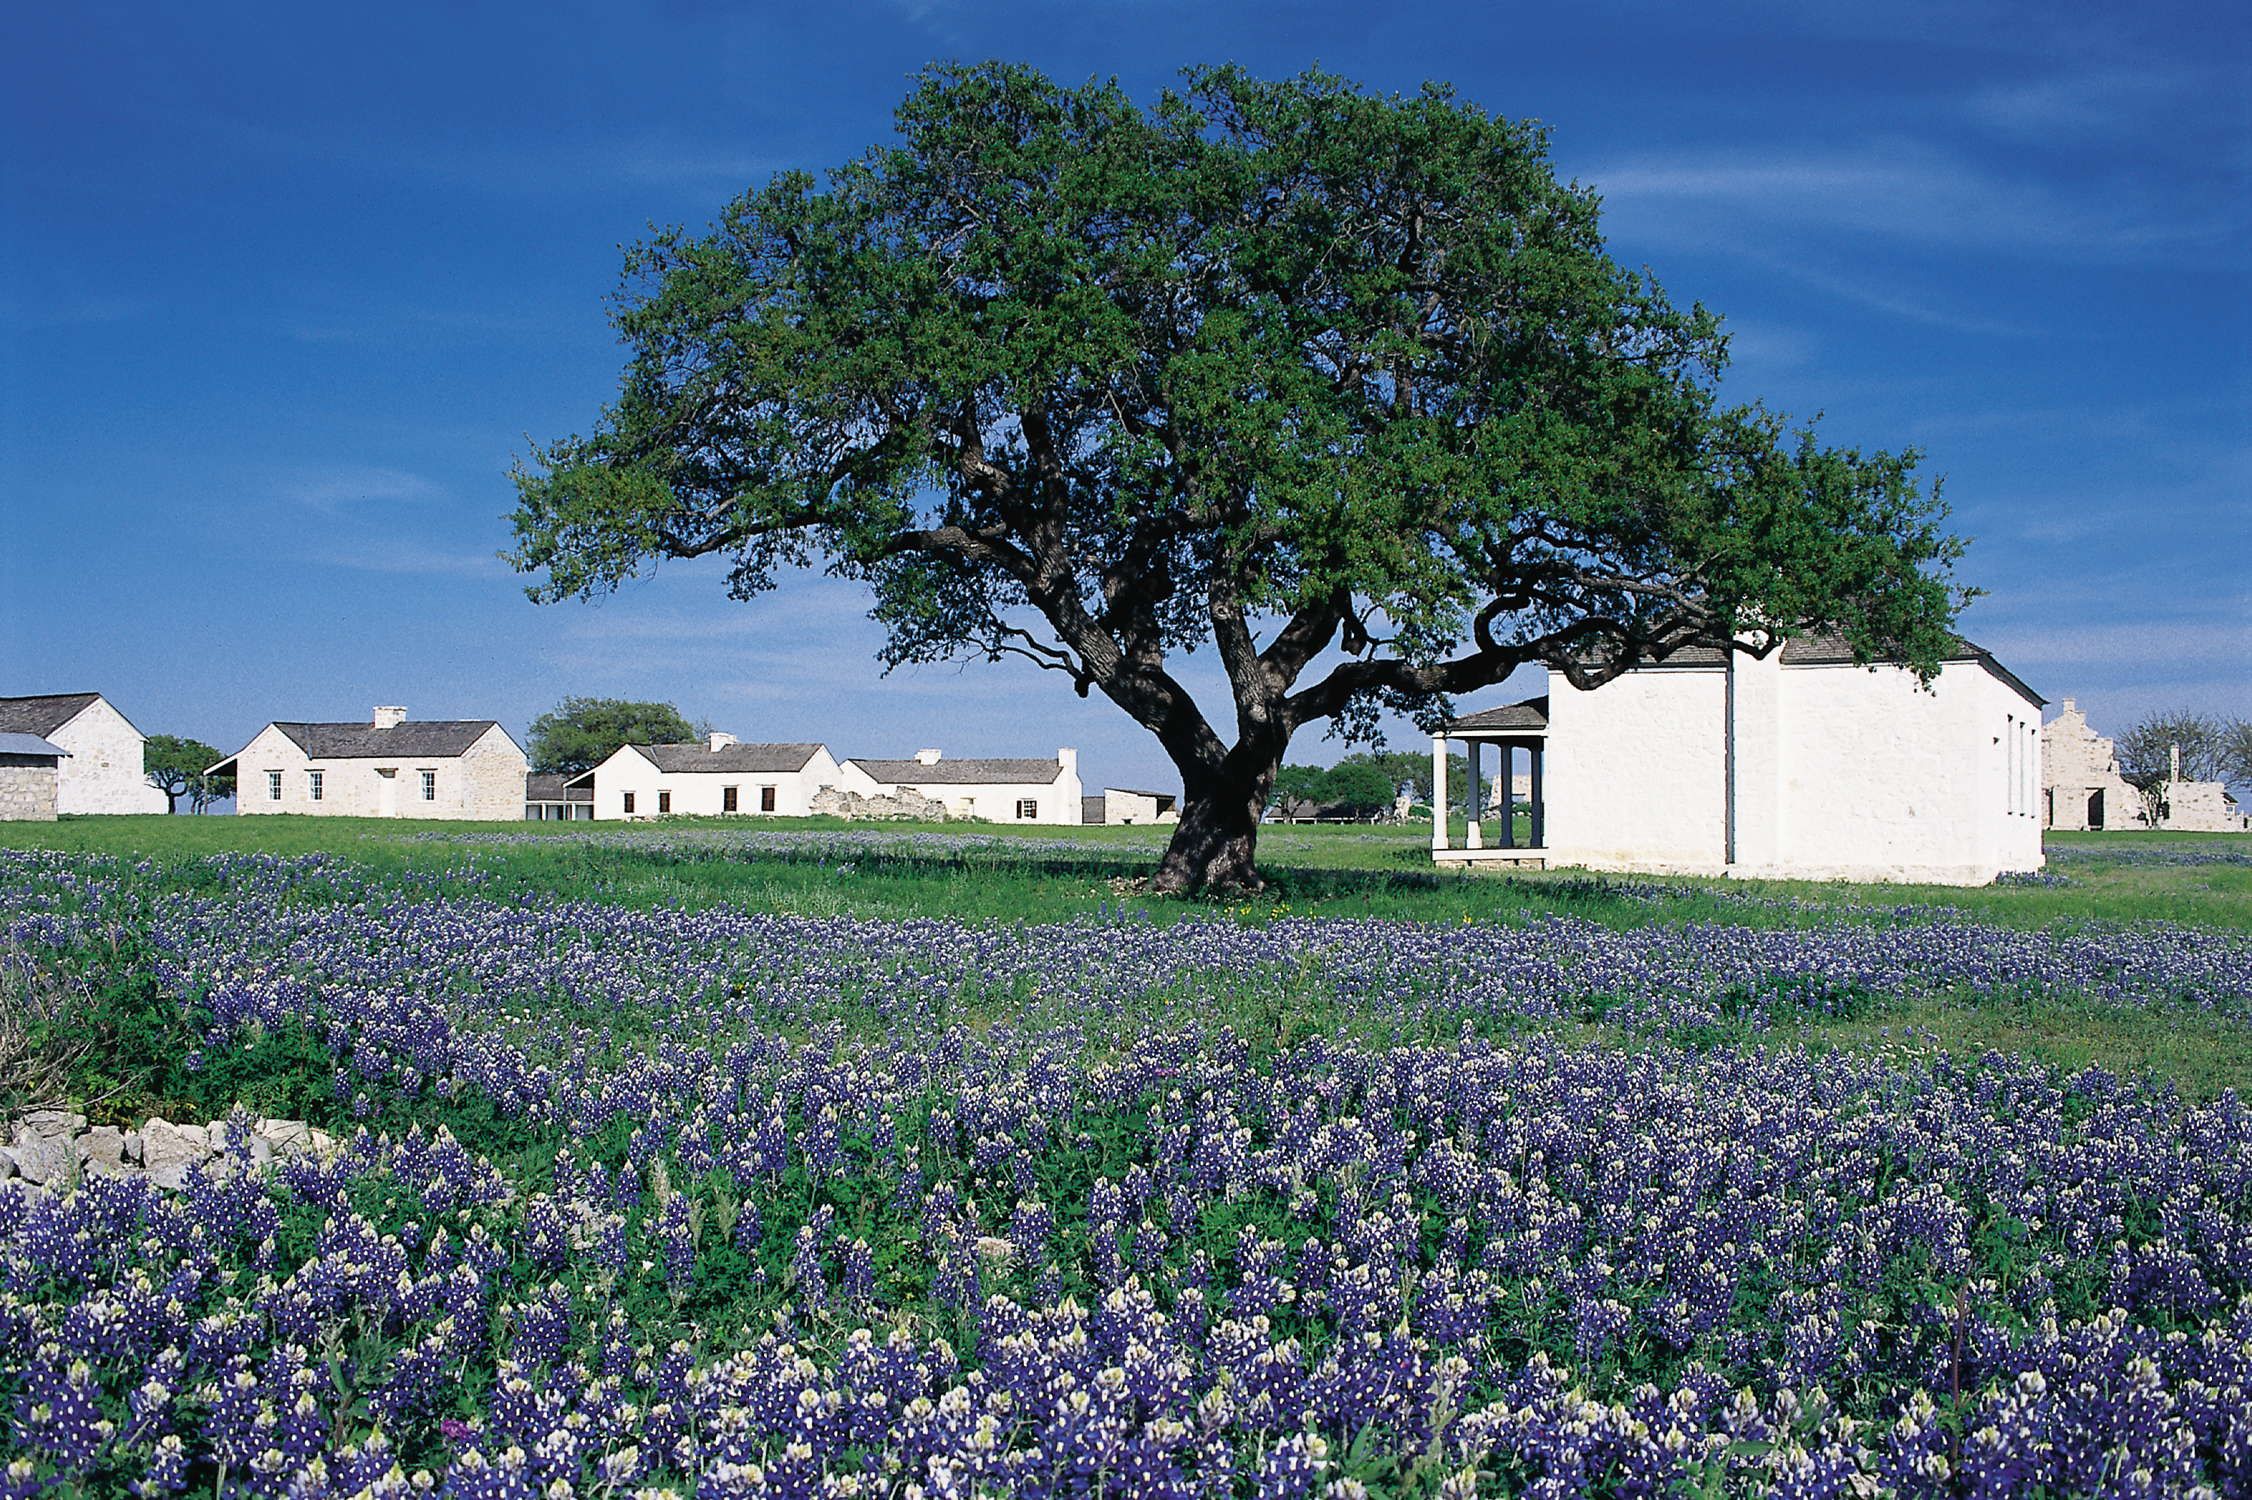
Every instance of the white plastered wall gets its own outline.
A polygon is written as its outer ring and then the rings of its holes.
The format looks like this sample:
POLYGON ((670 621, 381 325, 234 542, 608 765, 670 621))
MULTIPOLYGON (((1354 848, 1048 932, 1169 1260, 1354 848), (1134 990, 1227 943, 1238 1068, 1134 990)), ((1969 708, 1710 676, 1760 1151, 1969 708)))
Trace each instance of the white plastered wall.
POLYGON ((2039 709, 1976 661, 1949 662, 1926 692, 1911 672, 1899 667, 1797 666, 1782 669, 1780 758, 1783 828, 1776 859, 1741 858, 1734 873, 1810 879, 1879 880, 1968 885, 1989 883, 1998 873, 2041 868, 2039 709))
POLYGON ((594 816, 597 820, 644 819, 659 816, 725 816, 724 791, 729 785, 738 788, 737 816, 809 816, 811 797, 823 787, 839 785, 844 779, 834 758, 825 747, 818 749, 802 769, 787 772, 759 771, 664 772, 633 746, 624 746, 607 759, 594 772, 594 816), (776 788, 776 807, 771 814, 762 812, 760 790, 768 785, 776 788), (670 793, 670 808, 660 814, 660 793, 670 793), (624 796, 630 792, 634 797, 634 812, 624 811, 624 796))
POLYGON ((144 770, 144 737, 122 714, 100 697, 45 738, 70 754, 62 760, 57 774, 56 807, 57 814, 161 814, 167 812, 166 794, 147 783, 144 770))
POLYGON ((1082 812, 1082 785, 1074 756, 1060 761, 1061 772, 1054 780, 1038 783, 1020 783, 939 781, 921 782, 905 779, 890 783, 878 782, 857 762, 848 760, 839 766, 838 789, 867 797, 892 795, 904 788, 943 804, 949 817, 977 818, 999 823, 1079 824, 1082 812), (1018 817, 1017 804, 1025 799, 1036 803, 1037 817, 1028 820, 1018 817))
POLYGON ((1650 668, 1584 693, 1551 676, 1545 820, 1550 863, 1603 871, 1983 885, 2001 872, 2041 869, 2039 708, 1975 660, 1948 664, 1927 694, 1904 668, 1782 665, 1740 656, 1730 668, 1650 668))
POLYGON ((1634 870, 1655 873, 1720 874, 1726 862, 1726 673, 1718 668, 1663 668, 1628 674, 1590 693, 1575 689, 1558 673, 1549 677, 1550 721, 1543 790, 1545 833, 1552 863, 1601 870, 1634 870))

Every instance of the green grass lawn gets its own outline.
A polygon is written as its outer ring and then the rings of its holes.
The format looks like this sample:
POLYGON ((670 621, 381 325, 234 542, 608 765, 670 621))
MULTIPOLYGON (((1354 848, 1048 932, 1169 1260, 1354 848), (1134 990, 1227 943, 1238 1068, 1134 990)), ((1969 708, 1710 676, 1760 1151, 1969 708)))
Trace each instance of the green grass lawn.
MULTIPOLYGON (((1562 870, 1505 875, 1432 870, 1426 828, 1359 825, 1272 825, 1262 831, 1260 860, 1273 888, 1260 898, 1155 899, 1139 890, 1168 836, 1165 829, 847 823, 833 819, 679 819, 656 824, 483 824, 276 817, 88 817, 0 826, 0 844, 177 862, 220 853, 334 854, 378 876, 477 870, 484 891, 636 905, 726 906, 820 917, 1048 922, 1109 909, 1141 909, 1155 921, 1362 917, 1453 923, 1570 915, 1621 928, 1687 921, 1766 926, 1971 918, 2026 930, 2161 922, 2234 933, 2252 932, 2252 863, 2180 863, 2179 859, 2252 858, 2252 835, 2052 834, 2052 867, 2069 885, 1968 888, 1605 876, 1562 870), (780 851, 748 845, 740 835, 794 835, 802 847, 780 851), (932 835, 969 844, 883 851, 883 845, 932 835)), ((2008 1004, 1938 998, 1888 1004, 1869 1015, 1732 1040, 1781 1045, 2022 1052, 2067 1069, 2098 1062, 2116 1071, 2158 1074, 2197 1098, 2230 1088, 2252 1093, 2252 1027, 2229 1016, 2138 1011, 2061 996, 2008 1004)), ((1595 1046, 1631 1044, 1599 1027, 1566 1026, 1595 1046)), ((1332 1024, 1317 1005, 1298 1024, 1332 1024)))
POLYGON ((225 852, 334 853, 376 870, 445 870, 468 861, 539 892, 641 904, 722 902, 778 910, 1048 921, 1119 904, 1146 908, 1161 920, 1218 907, 1248 921, 1286 915, 1368 915, 1430 920, 1483 919, 1500 908, 1570 912, 1617 924, 1714 919, 1767 925, 1808 919, 1801 906, 1839 915, 1939 908, 2019 928, 2092 921, 2162 921, 2252 933, 2252 864, 2138 863, 2154 855, 2233 855, 2252 862, 2252 834, 2051 833, 2051 869, 2070 885, 1965 887, 1591 875, 1570 869, 1513 873, 1433 869, 1427 826, 1267 825, 1260 834, 1259 861, 1273 888, 1260 899, 1154 900, 1133 888, 1153 867, 1168 832, 1157 828, 845 822, 839 819, 672 819, 650 824, 499 823, 296 817, 114 816, 0 825, 0 845, 172 860, 225 852), (729 851, 722 835, 788 833, 865 842, 927 834, 975 837, 980 845, 957 856, 859 860, 848 885, 829 860, 729 851), (1670 888, 1682 896, 1658 905, 1617 898, 1618 887, 1670 888), (1743 896, 1777 903, 1747 907, 1743 896))

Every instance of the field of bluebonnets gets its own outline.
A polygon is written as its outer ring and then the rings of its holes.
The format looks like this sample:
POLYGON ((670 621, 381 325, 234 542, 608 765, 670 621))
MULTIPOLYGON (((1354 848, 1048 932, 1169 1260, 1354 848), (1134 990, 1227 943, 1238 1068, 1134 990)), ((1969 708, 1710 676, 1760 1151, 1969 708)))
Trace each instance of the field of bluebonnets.
POLYGON ((2244 841, 2076 845, 2023 888, 1914 899, 1874 890, 1731 891, 1660 882, 1433 880, 1396 848, 1235 908, 1133 897, 1133 846, 942 833, 653 829, 620 833, 434 833, 413 847, 334 832, 328 853, 0 851, 0 982, 18 1094, 65 1042, 73 1104, 117 1119, 303 1117, 341 1134, 336 1155, 194 1174, 180 1195, 101 1176, 59 1193, 0 1183, 0 1395, 10 1427, 0 1495, 252 1496, 1346 1496, 1364 1494, 2154 1496, 2252 1493, 2252 1114, 2241 1097, 2252 996, 2244 841), (2180 1072, 2076 1063, 2123 1037, 2180 1072), (2056 1046, 1982 1052, 1975 1039, 2014 1024, 2056 1046), (2234 923, 2156 920, 2185 890, 2234 923), (2108 879, 2129 915, 2071 914, 2108 879))

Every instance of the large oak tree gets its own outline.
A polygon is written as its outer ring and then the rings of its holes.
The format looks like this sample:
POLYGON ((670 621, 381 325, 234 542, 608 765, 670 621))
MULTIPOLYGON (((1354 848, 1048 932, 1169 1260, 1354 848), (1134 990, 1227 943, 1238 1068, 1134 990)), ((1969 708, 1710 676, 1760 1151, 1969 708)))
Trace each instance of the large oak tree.
POLYGON ((1430 721, 1460 695, 1539 661, 1583 688, 1692 643, 1767 649, 1794 631, 1839 630, 1866 653, 1933 670, 1964 596, 1947 578, 1960 547, 1912 476, 1917 455, 1837 451, 1758 407, 1723 406, 1715 390, 1727 349, 1717 319, 1606 256, 1593 192, 1557 183, 1539 127, 1491 117, 1440 87, 1384 99, 1322 74, 1268 83, 1231 68, 1199 70, 1144 110, 1111 83, 1064 89, 1026 68, 991 64, 932 67, 897 112, 898 140, 821 177, 787 171, 729 205, 709 233, 662 232, 630 251, 614 317, 633 358, 593 434, 552 443, 519 468, 514 561, 539 601, 601 594, 664 557, 727 556, 734 597, 752 599, 789 567, 821 564, 871 587, 887 665, 969 656, 1026 658, 1108 698, 1156 736, 1183 777, 1182 818, 1154 882, 1159 889, 1256 885, 1256 824, 1293 733, 1321 720, 1364 734, 1387 707, 1430 721), (1173 670, 1180 652, 1212 649, 1232 689, 1234 724, 1209 723, 1173 670))

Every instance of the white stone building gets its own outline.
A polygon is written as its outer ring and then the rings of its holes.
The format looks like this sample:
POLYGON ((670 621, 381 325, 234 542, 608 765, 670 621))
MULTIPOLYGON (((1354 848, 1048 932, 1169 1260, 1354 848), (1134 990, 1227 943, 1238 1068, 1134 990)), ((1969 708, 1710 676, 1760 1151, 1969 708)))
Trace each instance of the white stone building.
POLYGON ((670 815, 730 815, 807 816, 814 793, 839 781, 839 767, 825 746, 817 743, 741 743, 733 735, 715 733, 702 743, 622 746, 599 765, 566 783, 567 791, 591 790, 594 819, 642 819, 670 815))
POLYGON ((495 720, 411 721, 400 707, 377 707, 369 723, 273 722, 240 751, 210 768, 215 773, 236 775, 238 814, 300 813, 309 815, 517 821, 524 816, 528 762, 522 750, 495 720))
POLYGON ((2252 831, 2252 818, 2242 809, 2223 783, 2187 781, 2176 779, 2162 784, 2161 818, 2159 826, 2167 831, 2238 832, 2252 831))
POLYGON ((2065 830, 2145 828, 2141 793, 2121 775, 2112 739, 2095 734, 2072 698, 2065 698, 2058 716, 2042 728, 2043 761, 2042 826, 2065 830))
POLYGON ((852 758, 839 763, 838 790, 864 797, 893 796, 908 790, 942 805, 949 818, 978 818, 997 823, 1080 824, 1085 814, 1075 749, 1062 748, 1053 760, 1036 758, 967 758, 947 761, 937 749, 923 749, 907 760, 852 758))
POLYGON ((1449 847, 1443 806, 1434 822, 1434 860, 1576 866, 1608 871, 1973 885, 2042 866, 2040 698, 1981 649, 1964 642, 1926 692, 1906 667, 1857 667, 1842 641, 1792 641, 1765 659, 1716 651, 1685 652, 1585 693, 1553 674, 1549 697, 1467 716, 1434 739, 1435 759, 1453 738, 1467 741, 1481 788, 1526 757, 1531 842, 1512 849, 1510 824, 1474 829, 1467 848, 1449 847))
POLYGON ((0 698, 0 733, 27 733, 50 741, 66 754, 57 773, 56 806, 58 814, 163 814, 169 810, 166 794, 145 780, 143 734, 98 692, 0 698))

